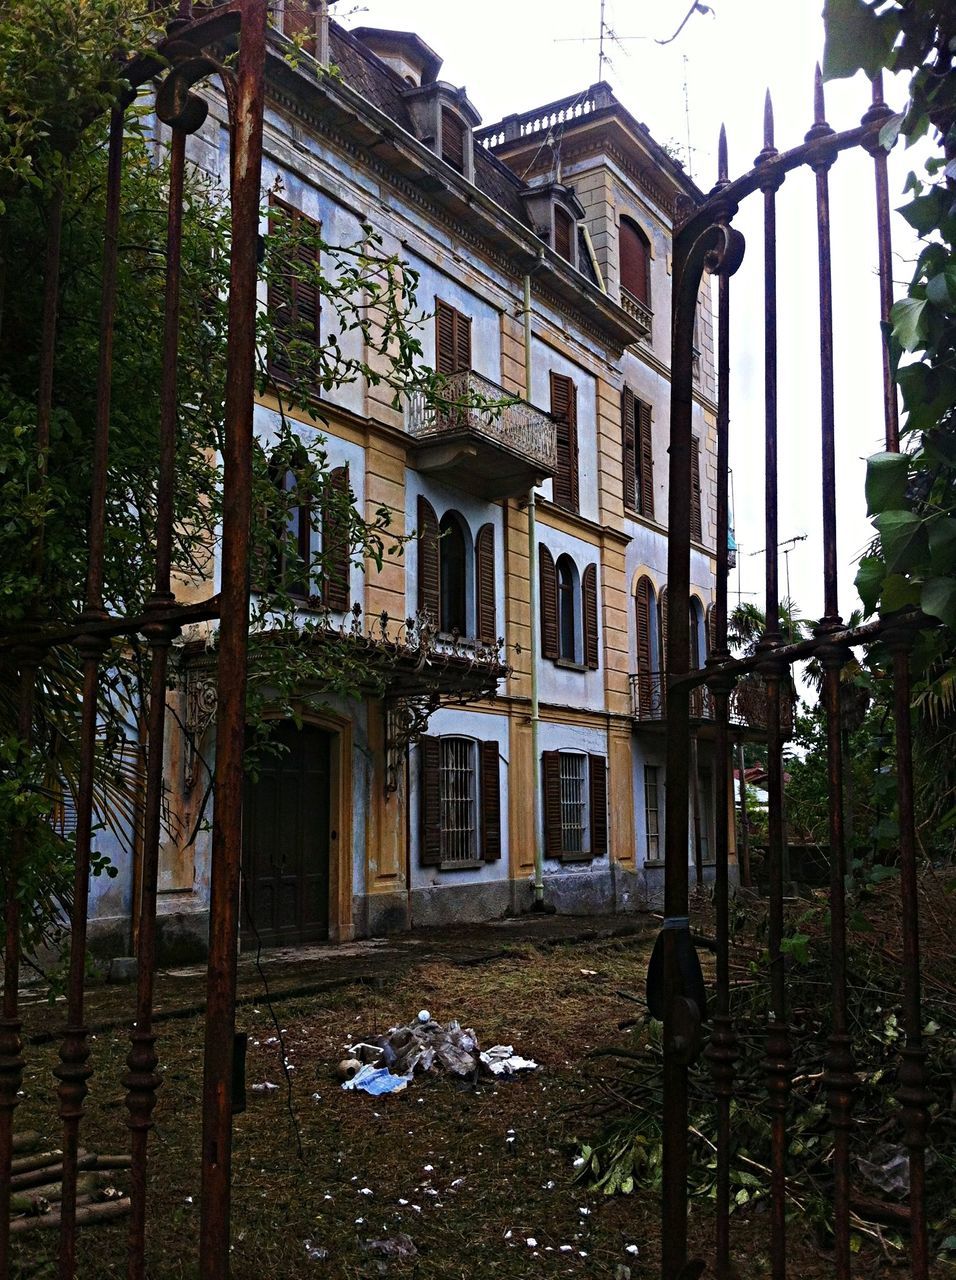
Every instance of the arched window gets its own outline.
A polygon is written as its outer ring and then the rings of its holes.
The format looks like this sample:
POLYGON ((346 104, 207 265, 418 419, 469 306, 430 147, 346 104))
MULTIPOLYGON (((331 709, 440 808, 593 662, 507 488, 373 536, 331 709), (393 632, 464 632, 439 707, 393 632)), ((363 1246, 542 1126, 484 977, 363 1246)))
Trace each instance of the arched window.
POLYGON ((619 247, 620 281, 622 289, 646 306, 650 306, 649 267, 650 263, 650 246, 647 236, 633 221, 626 217, 621 217, 619 229, 619 247))
POLYGON ((641 719, 657 718, 662 707, 656 600, 653 584, 647 576, 642 576, 638 582, 635 597, 637 679, 636 684, 637 712, 641 719))
POLYGON ((459 520, 451 513, 446 513, 439 525, 439 562, 440 586, 439 630, 446 633, 456 632, 463 636, 467 634, 467 573, 465 536, 459 520))
POLYGON ((579 631, 578 580, 576 568, 570 556, 560 556, 557 562, 559 659, 575 662, 579 661, 578 635, 579 631))

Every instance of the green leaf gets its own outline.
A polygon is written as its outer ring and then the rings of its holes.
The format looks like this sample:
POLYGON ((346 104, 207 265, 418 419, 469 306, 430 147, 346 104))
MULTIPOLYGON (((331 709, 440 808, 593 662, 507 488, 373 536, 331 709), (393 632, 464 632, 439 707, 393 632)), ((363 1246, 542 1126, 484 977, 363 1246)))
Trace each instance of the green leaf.
POLYGON ((933 574, 942 576, 952 574, 956 569, 956 518, 949 516, 933 521, 930 525, 928 534, 930 554, 930 567, 933 574))
POLYGON ((902 113, 898 113, 889 118, 882 127, 879 134, 879 144, 885 151, 890 151, 896 143, 904 117, 902 113))
POLYGON ((928 300, 941 309, 948 311, 956 300, 956 265, 950 265, 928 280, 926 290, 928 300))
POLYGON ((900 509, 904 507, 909 461, 905 454, 881 452, 868 457, 865 485, 868 515, 875 515, 890 509, 900 509))
POLYGON ((921 595, 920 604, 924 612, 934 617, 938 617, 949 627, 956 630, 956 579, 949 577, 933 577, 924 584, 921 595))
POLYGON ((880 535, 881 544, 888 572, 901 571, 916 567, 926 550, 926 535, 923 518, 907 510, 889 509, 882 512, 872 520, 880 535))
POLYGON ((925 314, 928 304, 925 299, 905 298, 895 303, 890 313, 894 336, 905 350, 914 351, 919 347, 926 334, 926 321, 925 314))
POLYGON ((907 205, 901 207, 898 211, 920 236, 925 236, 938 228, 943 214, 939 189, 934 189, 923 195, 917 196, 907 205))
POLYGON ((869 78, 873 78, 885 65, 895 39, 896 23, 879 18, 876 13, 861 0, 825 0, 824 15, 826 34, 823 68, 825 80, 852 76, 859 70, 864 70, 869 78))
POLYGON ((867 617, 875 612, 878 604, 885 576, 885 566, 882 560, 876 557, 862 557, 855 581, 855 585, 865 610, 867 617))
POLYGON ((887 575, 884 581, 880 598, 880 611, 884 614, 894 613, 901 609, 918 605, 920 601, 920 586, 898 573, 887 575))

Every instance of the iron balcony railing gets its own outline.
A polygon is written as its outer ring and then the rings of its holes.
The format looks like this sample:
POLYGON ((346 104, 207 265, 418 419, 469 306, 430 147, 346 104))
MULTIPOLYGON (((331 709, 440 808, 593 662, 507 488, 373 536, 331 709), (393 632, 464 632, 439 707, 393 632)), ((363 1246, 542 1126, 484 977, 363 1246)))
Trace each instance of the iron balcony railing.
MULTIPOLYGON (((761 677, 752 675, 738 681, 730 695, 729 704, 729 723, 739 728, 759 730, 767 730, 766 687, 761 677)), ((631 674, 630 679, 633 718, 640 722, 663 722, 666 717, 666 677, 661 671, 631 674)), ((716 720, 714 700, 710 690, 705 686, 698 686, 690 691, 690 713, 692 720, 708 722, 716 720)), ((784 735, 789 737, 793 724, 793 698, 783 698, 781 725, 784 735)))
POLYGON ((443 401, 437 405, 429 402, 422 391, 413 392, 406 400, 406 430, 419 439, 439 442, 442 437, 473 433, 509 450, 543 471, 554 472, 557 465, 555 424, 547 414, 526 402, 514 399, 501 387, 474 371, 462 371, 448 377, 442 388, 443 401))
POLYGON ((645 327, 649 337, 652 327, 653 311, 644 303, 622 286, 620 293, 620 300, 621 306, 626 313, 645 327))

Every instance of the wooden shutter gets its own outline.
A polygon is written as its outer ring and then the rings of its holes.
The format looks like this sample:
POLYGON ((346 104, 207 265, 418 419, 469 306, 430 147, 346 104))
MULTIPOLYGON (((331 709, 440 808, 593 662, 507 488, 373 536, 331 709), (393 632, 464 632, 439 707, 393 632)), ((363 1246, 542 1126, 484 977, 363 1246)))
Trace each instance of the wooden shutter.
POLYGON ((437 737, 423 736, 420 741, 420 862, 424 866, 440 865, 442 859, 441 842, 440 759, 440 741, 437 737))
POLYGON ((501 834, 499 749, 497 741, 484 741, 479 744, 481 757, 480 794, 481 814, 482 858, 487 862, 498 860, 501 856, 501 834))
POLYGON ((463 122, 455 113, 447 108, 441 108, 441 151, 442 159, 461 174, 465 172, 465 146, 466 130, 463 122))
POLYGON ((639 499, 639 509, 641 514, 649 518, 654 518, 653 450, 652 445, 651 420, 651 410, 650 405, 637 401, 637 412, 639 499))
POLYGON ((455 309, 442 301, 436 299, 436 372, 447 376, 456 372, 456 313, 455 309))
POLYGON ((439 526, 435 511, 427 499, 418 495, 418 610, 429 615, 433 625, 438 626, 440 607, 439 526))
POLYGON ((481 642, 493 644, 496 639, 495 547, 494 527, 490 522, 483 525, 479 531, 475 543, 476 613, 476 629, 477 637, 481 642))
POLYGON ((350 604, 350 569, 349 518, 346 506, 350 499, 348 464, 332 469, 328 478, 328 494, 322 514, 322 595, 324 604, 331 610, 346 611, 350 604))
POLYGON ((456 311, 455 356, 456 372, 471 370, 471 329, 472 321, 470 317, 456 311))
POLYGON ((589 798, 591 843, 590 850, 592 857, 605 855, 608 851, 607 777, 606 760, 605 756, 593 755, 588 756, 589 764, 589 798))
POLYGON ((599 666, 598 598, 597 583, 597 565, 592 563, 585 568, 581 580, 584 660, 587 667, 595 671, 599 666))
POLYGON ((636 398, 630 388, 625 387, 622 392, 622 403, 621 407, 622 425, 623 479, 624 504, 626 508, 637 509, 637 477, 638 473, 637 446, 636 398))
POLYGON ((646 576, 642 576, 637 585, 635 606, 636 612, 636 656, 638 677, 639 707, 642 714, 648 714, 652 703, 652 687, 651 610, 653 599, 653 590, 651 582, 646 576))
POLYGON ((560 753, 556 751, 544 751, 542 757, 543 815, 544 819, 544 846, 546 855, 552 857, 560 857, 563 851, 560 764, 560 753))
POLYGON ((539 584, 542 657, 556 661, 559 656, 557 577, 554 559, 546 546, 539 544, 539 584))
POLYGON ((267 303, 275 331, 275 348, 270 354, 270 368, 280 375, 289 375, 293 365, 287 346, 292 340, 320 342, 320 291, 315 277, 319 254, 318 246, 311 242, 303 242, 298 238, 304 233, 310 238, 318 232, 320 224, 275 196, 270 194, 270 206, 284 211, 293 235, 292 258, 284 268, 280 279, 270 278, 267 303))
POLYGON ((649 256, 648 243, 642 232, 628 220, 622 217, 619 229, 619 245, 620 281, 623 288, 642 303, 649 306, 648 270, 649 256))
POLYGON ((567 261, 572 263, 573 259, 572 251, 574 223, 568 212, 559 206, 554 207, 554 248, 556 253, 567 261))
MULTIPOLYGON (((661 591, 659 598, 659 625, 660 647, 660 669, 662 673, 666 672, 667 666, 668 611, 667 587, 665 586, 661 591)), ((664 693, 664 688, 662 683, 662 698, 664 693)))
POLYGON ((551 371, 550 376, 551 404, 551 414, 556 423, 557 472, 554 482, 554 500, 556 504, 573 511, 577 511, 579 503, 578 470, 578 451, 576 409, 576 387, 571 378, 551 371))
POLYGON ((693 436, 691 440, 691 492, 690 515, 690 535, 693 540, 702 541, 701 479, 700 474, 700 450, 698 437, 693 436))
POLYGON ((706 620, 706 632, 708 651, 708 657, 716 651, 717 635, 716 620, 717 622, 716 608, 712 603, 707 609, 706 620))

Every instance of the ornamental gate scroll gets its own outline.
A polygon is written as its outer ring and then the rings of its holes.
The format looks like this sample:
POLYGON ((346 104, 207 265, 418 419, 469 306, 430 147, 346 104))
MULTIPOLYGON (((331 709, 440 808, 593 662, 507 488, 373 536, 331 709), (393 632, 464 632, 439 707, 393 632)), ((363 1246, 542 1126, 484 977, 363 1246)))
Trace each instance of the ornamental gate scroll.
MULTIPOLYGON (((813 123, 803 144, 786 153, 775 150, 769 94, 765 111, 763 148, 752 170, 732 183, 728 177, 726 137, 721 131, 718 182, 704 204, 688 215, 674 237, 672 389, 669 482, 667 754, 665 920, 657 945, 659 981, 649 973, 649 1004, 654 996, 664 1021, 662 1280, 692 1280, 705 1272, 703 1259, 688 1259, 688 1067, 700 1038, 700 986, 688 921, 688 875, 690 716, 694 697, 705 685, 712 699, 716 738, 716 994, 706 1054, 712 1072, 717 1113, 716 1226, 712 1270, 722 1280, 732 1275, 730 1255, 731 1123, 738 1044, 730 1011, 730 958, 728 841, 731 699, 739 679, 758 671, 766 686, 769 842, 768 937, 770 992, 764 1066, 771 1117, 770 1251, 772 1280, 787 1278, 787 1152, 793 1030, 788 1022, 783 943, 785 844, 783 754, 791 666, 814 656, 823 668, 823 702, 827 720, 831 951, 830 1032, 823 1080, 832 1132, 834 1272, 838 1280, 851 1277, 851 1141, 856 1080, 847 1010, 847 852, 844 828, 844 767, 841 732, 841 672, 855 648, 881 643, 892 655, 900 839, 903 1043, 897 1074, 902 1136, 909 1158, 909 1273, 917 1280, 928 1277, 925 1169, 928 1119, 928 1092, 921 1015, 916 844, 913 813, 909 656, 918 628, 933 621, 913 610, 849 629, 839 615, 835 464, 834 363, 828 173, 845 152, 863 147, 874 159, 876 200, 873 225, 879 256, 881 314, 872 318, 875 343, 892 305, 891 248, 886 155, 878 136, 890 114, 878 79, 860 127, 838 134, 826 123, 822 79, 817 69, 813 123), (732 224, 742 200, 759 192, 763 199, 765 426, 765 543, 777 547, 777 273, 776 194, 790 173, 810 169, 815 176, 819 306, 823 576, 824 614, 810 639, 788 644, 778 626, 780 602, 776 555, 766 554, 765 630, 755 657, 733 659, 727 647, 728 479, 731 278, 744 260, 744 239, 732 224), (693 330, 696 299, 705 270, 718 277, 717 562, 714 648, 705 671, 691 672, 687 620, 689 604, 693 330)), ((899 452, 897 398, 885 341, 883 359, 885 448, 899 452)))
MULTIPOLYGON (((131 1136, 130 1210, 127 1275, 133 1280, 146 1276, 147 1145, 159 1080, 153 1023, 157 882, 161 823, 167 678, 172 643, 187 623, 218 619, 218 694, 209 951, 202 1116, 202 1203, 199 1274, 206 1280, 228 1275, 233 1056, 247 643, 249 622, 248 547, 250 531, 256 298, 267 0, 232 0, 195 6, 182 0, 163 40, 122 65, 129 93, 111 112, 101 291, 99 356, 85 608, 78 618, 61 625, 34 613, 15 635, 0 638, 0 657, 12 665, 18 694, 19 740, 30 750, 37 678, 45 657, 59 645, 74 645, 82 661, 83 697, 66 1025, 57 1069, 62 1155, 59 1276, 75 1276, 78 1145, 90 1067, 89 1035, 83 1020, 98 688, 109 643, 113 637, 145 635, 150 648, 146 783, 142 837, 136 1007, 125 1086, 131 1136), (140 87, 159 78, 155 113, 171 130, 159 433, 155 560, 152 596, 139 616, 111 615, 104 602, 104 546, 109 450, 113 331, 116 313, 125 117, 140 87), (177 423, 177 363, 186 140, 205 120, 208 107, 192 86, 218 75, 226 102, 230 133, 231 244, 223 465, 223 507, 221 593, 197 604, 179 605, 170 589, 177 423), (221 61, 238 41, 238 61, 228 66, 221 61)), ((0 1280, 10 1276, 10 1182, 14 1116, 24 1069, 18 1001, 21 923, 16 881, 24 853, 23 836, 14 834, 10 865, 5 868, 5 937, 2 1017, 0 1021, 0 1280)), ((48 209, 36 445, 39 459, 48 453, 53 396, 63 200, 54 195, 48 209)), ((198 719, 209 709, 200 697, 198 719)))

